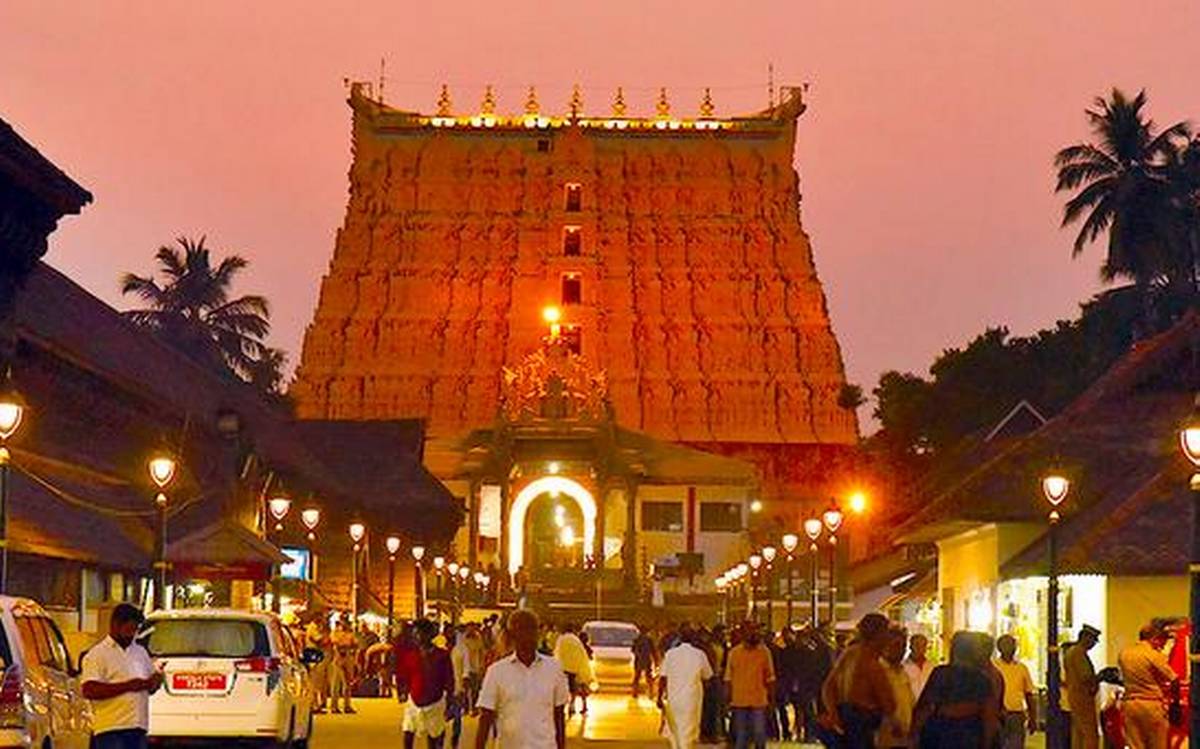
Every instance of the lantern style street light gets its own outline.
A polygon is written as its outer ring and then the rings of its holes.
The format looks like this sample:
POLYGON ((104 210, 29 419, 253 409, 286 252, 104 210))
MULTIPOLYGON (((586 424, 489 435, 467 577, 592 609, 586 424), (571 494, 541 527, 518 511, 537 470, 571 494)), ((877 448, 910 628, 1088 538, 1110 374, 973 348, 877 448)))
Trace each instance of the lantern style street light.
POLYGON ((759 554, 755 553, 750 555, 748 559, 749 565, 751 569, 750 578, 750 589, 749 613, 751 621, 757 619, 757 604, 759 580, 759 571, 763 563, 763 557, 759 554))
POLYGON ((426 550, 424 546, 420 545, 414 545, 410 551, 414 560, 414 618, 419 619, 424 618, 425 614, 424 587, 424 572, 422 563, 426 550))
POLYGON ((786 589, 786 606, 787 624, 790 626, 793 620, 793 581, 794 571, 793 567, 794 559, 794 552, 798 546, 799 538, 795 533, 788 533, 783 536, 781 541, 786 557, 787 582, 786 589))
POLYGON ((1060 518, 1058 508, 1066 498, 1070 489, 1070 481, 1062 474, 1054 472, 1041 479, 1041 491, 1051 507, 1048 517, 1049 527, 1047 536, 1049 564, 1047 608, 1047 712, 1046 741, 1048 749, 1064 749, 1065 728, 1061 707, 1061 677, 1059 643, 1059 616, 1058 611, 1059 597, 1057 529, 1060 518))
POLYGON ((822 515, 822 522, 829 536, 830 554, 829 583, 829 601, 830 623, 831 627, 836 627, 837 615, 836 611, 837 601, 837 583, 836 579, 837 561, 837 544, 838 538, 837 534, 844 521, 844 514, 835 500, 831 500, 831 505, 822 515))
POLYGON ((366 526, 362 523, 356 522, 349 525, 348 532, 353 543, 351 565, 351 621, 358 622, 358 561, 361 544, 366 534, 366 526))
POLYGON ((401 545, 401 541, 399 537, 392 535, 386 538, 385 542, 385 546, 388 553, 388 622, 387 624, 389 636, 392 633, 394 625, 394 599, 395 577, 396 555, 401 545))
POLYGON ((159 522, 159 532, 157 540, 157 550, 155 566, 158 573, 155 600, 156 608, 163 609, 166 605, 166 589, 168 582, 167 543, 167 515, 168 499, 165 491, 175 477, 177 466, 174 456, 165 450, 160 450, 152 455, 147 462, 147 470, 152 481, 158 490, 155 497, 155 501, 159 522))
POLYGON ((442 577, 446 562, 444 556, 435 556, 432 560, 435 572, 435 591, 434 598, 436 602, 437 616, 439 621, 442 613, 442 602, 443 582, 442 577))
POLYGON ((773 607, 774 589, 776 585, 776 581, 773 563, 777 556, 777 549, 773 546, 768 545, 763 548, 761 552, 764 562, 764 577, 766 589, 766 620, 768 628, 773 628, 773 607))
POLYGON ((315 531, 320 522, 321 514, 319 508, 311 507, 301 511, 301 520, 307 531, 307 537, 309 541, 315 541, 315 531))
MULTIPOLYGON (((1194 624, 1200 620, 1200 472, 1193 472, 1188 484, 1192 493, 1193 515, 1192 544, 1190 570, 1190 621, 1194 624)), ((1189 698, 1192 706, 1189 730, 1189 746, 1200 746, 1200 709, 1195 709, 1200 703, 1200 635, 1190 637, 1190 675, 1189 698)), ((1200 397, 1198 395, 1193 413, 1188 422, 1180 429, 1179 438, 1182 451, 1194 469, 1200 470, 1200 397)))
MULTIPOLYGON (((265 534, 270 538, 271 528, 277 534, 282 532, 283 528, 282 522, 289 512, 292 504, 292 500, 285 495, 279 494, 267 500, 267 511, 274 522, 264 529, 265 534)), ((272 595, 271 610, 275 613, 279 613, 281 609, 281 582, 282 570, 280 565, 273 564, 271 568, 271 587, 272 595)))
POLYGON ((0 594, 7 593, 7 520, 9 500, 9 467, 11 456, 7 443, 10 438, 14 436, 22 424, 27 406, 26 402, 17 390, 11 385, 11 372, 0 386, 0 594))
POLYGON ((448 584, 450 589, 447 597, 450 599, 451 607, 451 618, 453 624, 457 624, 459 615, 459 599, 458 576, 459 564, 453 561, 448 563, 446 569, 449 577, 448 584))
POLYGON ((810 590, 810 617, 812 626, 815 630, 820 625, 819 616, 819 549, 817 541, 821 534, 823 527, 822 518, 812 517, 804 521, 803 526, 805 533, 810 540, 811 569, 810 590))
POLYGON ((721 601, 721 613, 720 622, 726 625, 728 612, 728 598, 727 593, 728 581, 723 573, 715 579, 714 583, 721 601))

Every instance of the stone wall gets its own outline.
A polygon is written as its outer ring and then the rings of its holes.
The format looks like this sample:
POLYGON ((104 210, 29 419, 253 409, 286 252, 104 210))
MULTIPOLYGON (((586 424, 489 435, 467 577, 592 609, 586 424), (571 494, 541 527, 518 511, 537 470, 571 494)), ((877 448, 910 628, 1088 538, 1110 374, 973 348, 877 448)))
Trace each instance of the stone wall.
POLYGON ((854 443, 858 437, 855 414, 836 405, 844 380, 843 362, 800 218, 798 177, 792 165, 796 120, 803 107, 786 105, 719 132, 660 130, 630 132, 575 125, 547 128, 431 127, 415 115, 385 108, 356 94, 349 203, 292 390, 301 417, 345 419, 424 417, 434 438, 490 424, 496 412, 501 367, 518 363, 545 333, 539 312, 546 304, 560 304, 563 274, 579 274, 583 302, 562 307, 564 325, 579 327, 584 354, 607 372, 618 422, 664 439, 697 443, 854 443), (564 228, 579 227, 582 238, 579 256, 564 256, 564 228), (565 184, 581 185, 580 211, 566 211, 565 184))

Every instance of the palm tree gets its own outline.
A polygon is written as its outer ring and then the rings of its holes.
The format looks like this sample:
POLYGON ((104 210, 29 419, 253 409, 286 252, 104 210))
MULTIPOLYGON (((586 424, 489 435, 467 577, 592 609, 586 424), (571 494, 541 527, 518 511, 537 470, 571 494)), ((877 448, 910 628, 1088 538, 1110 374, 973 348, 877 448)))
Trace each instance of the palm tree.
POLYGON ((153 277, 127 273, 120 278, 122 294, 135 294, 148 304, 147 308, 126 311, 124 315, 136 324, 154 330, 166 341, 207 366, 230 369, 247 380, 256 366, 270 351, 263 341, 269 330, 269 306, 264 296, 248 295, 230 299, 230 292, 235 276, 249 264, 244 258, 232 254, 213 267, 204 236, 198 242, 181 236, 176 241, 178 246, 161 246, 156 253, 162 283, 153 277))
POLYGON ((1086 114, 1096 142, 1076 144, 1060 150, 1055 159, 1058 175, 1056 192, 1079 190, 1064 206, 1062 226, 1082 221, 1073 249, 1073 257, 1080 254, 1084 247, 1108 231, 1108 253, 1100 273, 1106 282, 1125 277, 1134 281, 1149 305, 1151 290, 1173 276, 1169 222, 1171 191, 1164 165, 1189 133, 1187 123, 1177 123, 1160 132, 1142 112, 1147 100, 1144 90, 1131 99, 1119 89, 1112 90, 1111 99, 1097 98, 1086 114))

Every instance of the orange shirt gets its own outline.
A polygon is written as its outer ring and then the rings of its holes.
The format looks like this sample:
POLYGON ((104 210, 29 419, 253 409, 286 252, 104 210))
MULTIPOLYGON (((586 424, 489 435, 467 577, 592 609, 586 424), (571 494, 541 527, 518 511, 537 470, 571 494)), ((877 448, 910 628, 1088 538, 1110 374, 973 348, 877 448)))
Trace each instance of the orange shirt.
POLYGON ((731 707, 766 707, 769 703, 768 684, 775 681, 772 659, 769 649, 764 645, 750 647, 740 644, 729 651, 725 679, 731 686, 731 707))

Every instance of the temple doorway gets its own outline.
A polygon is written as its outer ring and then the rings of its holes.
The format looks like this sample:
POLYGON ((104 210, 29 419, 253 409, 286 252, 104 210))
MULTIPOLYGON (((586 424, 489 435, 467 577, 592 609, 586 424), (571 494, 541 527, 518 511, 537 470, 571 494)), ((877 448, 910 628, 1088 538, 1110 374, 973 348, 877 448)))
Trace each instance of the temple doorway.
POLYGON ((524 562, 527 572, 533 575, 545 570, 582 567, 584 555, 583 542, 583 514, 577 503, 558 492, 548 492, 540 495, 531 502, 526 515, 524 562))
POLYGON ((581 567, 585 558, 593 554, 596 535, 597 505, 590 491, 574 480, 559 476, 547 476, 532 481, 519 491, 510 509, 507 533, 509 554, 508 565, 509 573, 514 575, 528 564, 527 572, 550 566, 563 566, 557 560, 570 560, 570 566, 581 567))

